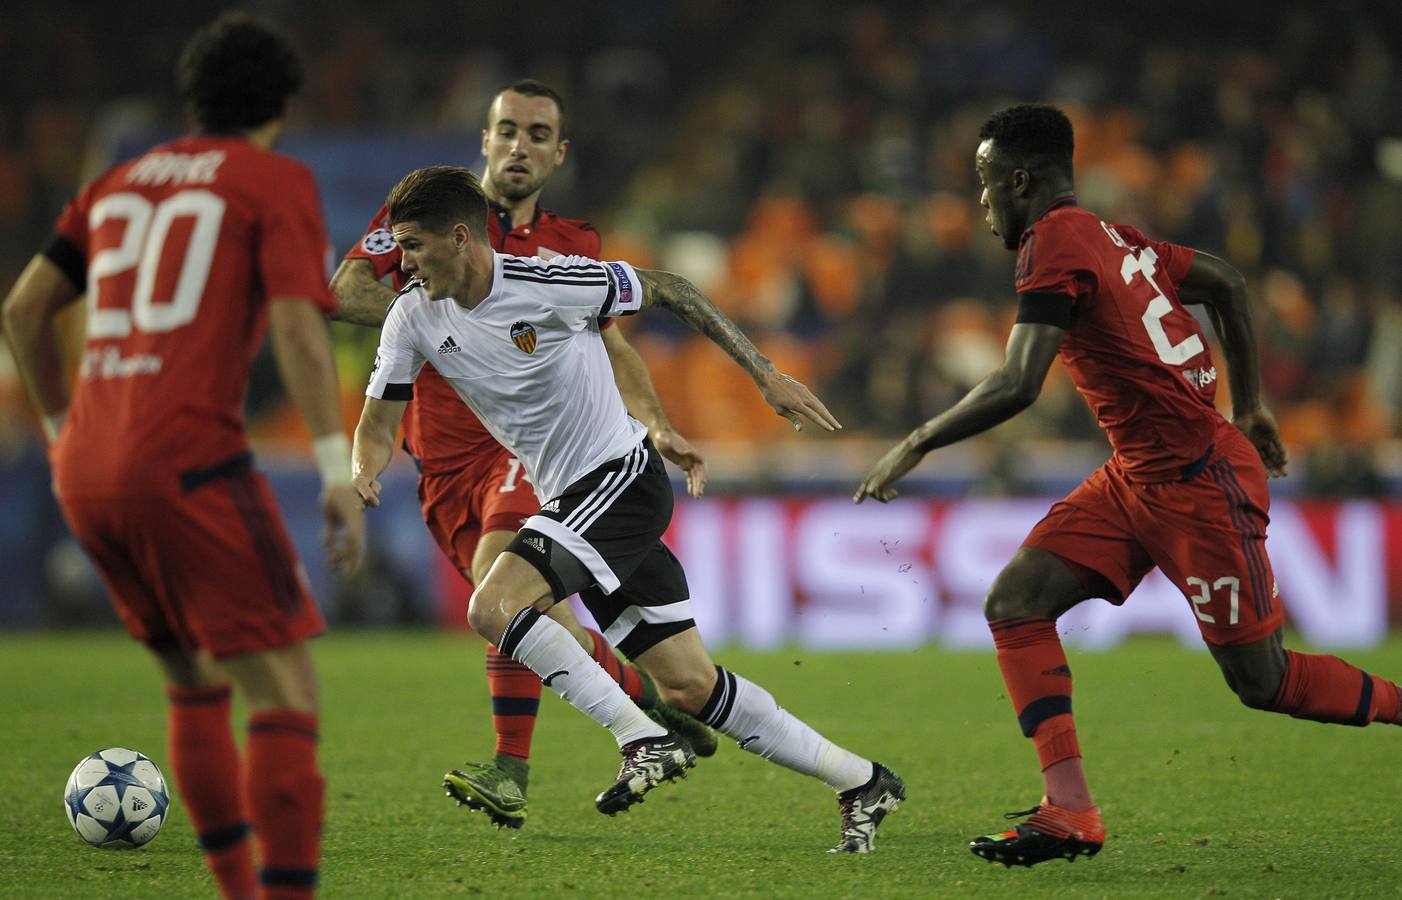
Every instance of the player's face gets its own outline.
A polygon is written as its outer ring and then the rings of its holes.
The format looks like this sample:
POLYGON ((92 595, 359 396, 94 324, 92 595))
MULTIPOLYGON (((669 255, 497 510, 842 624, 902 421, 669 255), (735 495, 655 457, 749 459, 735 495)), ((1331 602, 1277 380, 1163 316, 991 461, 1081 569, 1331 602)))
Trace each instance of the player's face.
POLYGON ((460 225, 445 233, 437 233, 414 222, 392 224, 392 230, 402 255, 400 267, 406 273, 421 280, 430 300, 440 300, 458 295, 466 277, 466 227, 460 225))
POLYGON ((489 112, 488 126, 483 132, 482 152, 486 158, 486 188, 493 199, 510 202, 524 200, 541 191, 550 174, 565 159, 569 141, 561 140, 559 110, 552 98, 524 95, 506 90, 496 97, 489 112))
POLYGON ((980 204, 987 212, 986 220, 995 235, 1000 236, 1007 249, 1016 250, 1022 233, 1026 226, 1026 205, 1025 198, 1018 196, 1015 186, 1014 169, 998 159, 991 140, 985 140, 980 144, 976 156, 976 167, 982 189, 980 204))

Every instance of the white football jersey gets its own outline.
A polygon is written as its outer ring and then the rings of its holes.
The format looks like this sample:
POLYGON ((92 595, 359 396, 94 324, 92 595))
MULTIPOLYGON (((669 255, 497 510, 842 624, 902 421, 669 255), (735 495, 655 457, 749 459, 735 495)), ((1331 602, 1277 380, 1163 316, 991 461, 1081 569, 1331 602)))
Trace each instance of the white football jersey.
POLYGON ((624 455, 643 440, 647 429, 626 412, 600 332, 599 319, 635 313, 641 306, 642 290, 636 271, 627 262, 602 262, 575 255, 550 260, 495 254, 490 294, 470 311, 451 299, 433 301, 414 281, 390 304, 366 396, 387 400, 408 400, 420 369, 428 360, 500 442, 523 462, 543 501, 557 497, 567 486, 604 462, 624 455))

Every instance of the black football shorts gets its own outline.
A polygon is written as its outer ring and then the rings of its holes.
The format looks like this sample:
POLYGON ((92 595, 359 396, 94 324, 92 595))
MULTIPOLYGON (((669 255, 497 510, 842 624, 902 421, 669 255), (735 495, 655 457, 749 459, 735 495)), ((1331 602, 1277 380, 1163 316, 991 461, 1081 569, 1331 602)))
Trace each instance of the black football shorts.
POLYGON ((673 491, 662 460, 650 441, 645 439, 626 455, 603 464, 569 485, 562 494, 546 502, 517 533, 506 549, 534 565, 548 582, 557 601, 577 592, 610 643, 631 659, 662 640, 695 626, 689 602, 689 590, 681 564, 661 540, 673 512, 673 491))

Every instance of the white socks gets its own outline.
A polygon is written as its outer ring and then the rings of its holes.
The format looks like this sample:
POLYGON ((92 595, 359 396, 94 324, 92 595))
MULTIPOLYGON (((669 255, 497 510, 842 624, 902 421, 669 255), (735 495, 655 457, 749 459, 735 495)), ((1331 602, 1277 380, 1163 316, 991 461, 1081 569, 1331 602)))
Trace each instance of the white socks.
POLYGON ((741 748, 801 773, 818 777, 839 793, 865 784, 872 779, 874 770, 871 762, 830 742, 805 723, 783 709, 765 689, 717 665, 718 682, 710 699, 697 715, 698 719, 737 740, 741 748))
POLYGON ((667 731, 644 714, 621 688, 578 643, 566 628, 532 608, 527 608, 518 613, 503 632, 497 648, 529 668, 542 678, 542 682, 575 707, 611 731, 620 747, 639 739, 665 735, 667 731))

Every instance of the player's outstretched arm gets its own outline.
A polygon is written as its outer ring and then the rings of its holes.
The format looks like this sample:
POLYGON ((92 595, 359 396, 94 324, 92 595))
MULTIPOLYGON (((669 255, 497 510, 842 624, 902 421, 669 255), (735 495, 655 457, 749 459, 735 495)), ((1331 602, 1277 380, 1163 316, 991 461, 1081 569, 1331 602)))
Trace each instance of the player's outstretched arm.
POLYGON ((683 469, 686 475, 688 495, 698 499, 703 493, 707 477, 707 467, 704 457, 688 440, 676 431, 662 406, 642 357, 628 341, 618 326, 604 329, 602 336, 613 370, 619 391, 630 413, 647 426, 650 438, 660 454, 683 469))
POLYGON ((643 284, 642 308, 665 307, 720 347, 738 363, 755 382, 767 403, 780 415, 790 420, 796 430, 802 430, 802 415, 830 432, 843 427, 806 386, 787 375, 777 372, 773 365, 727 317, 687 279, 669 272, 639 269, 637 273, 643 284))
POLYGON ((358 565, 364 545, 364 514, 351 482, 349 443, 341 422, 338 384, 333 353, 322 313, 308 297, 274 297, 270 303, 269 319, 272 349, 285 387, 305 420, 312 435, 315 455, 322 482, 322 508, 325 524, 323 543, 334 566, 348 572, 358 565))
POLYGON ((873 468, 852 497, 857 504, 868 496, 886 503, 899 494, 891 485, 915 466, 930 451, 980 433, 1006 421, 1032 404, 1039 394, 1051 364, 1059 349, 1065 330, 1049 324, 1016 324, 1011 332, 1003 365, 978 383, 955 405, 919 427, 889 451, 873 468))
POLYGON ((331 289, 338 301, 338 309, 334 315, 337 319, 354 324, 379 328, 384 324, 389 305, 395 298, 396 292, 375 278, 373 265, 365 259, 346 259, 341 262, 330 282, 331 289))
POLYGON ((1274 419, 1261 399, 1259 365, 1250 300, 1245 280, 1241 273, 1224 260, 1197 250, 1187 274, 1178 286, 1179 298, 1185 304, 1201 304, 1205 306, 1222 346, 1226 360, 1233 407, 1233 422, 1251 441, 1258 451, 1269 474, 1274 477, 1286 475, 1287 461, 1284 446, 1274 419))
POLYGON ((367 397, 356 429, 352 455, 353 484, 363 506, 378 507, 382 486, 378 479, 388 465, 393 454, 394 438, 408 401, 393 401, 367 397))
POLYGON ((36 255, 21 274, 3 304, 4 331, 9 341, 18 372, 32 402, 40 416, 46 436, 51 443, 60 432, 70 401, 55 320, 60 310, 80 297, 79 290, 59 266, 44 255, 36 255))

